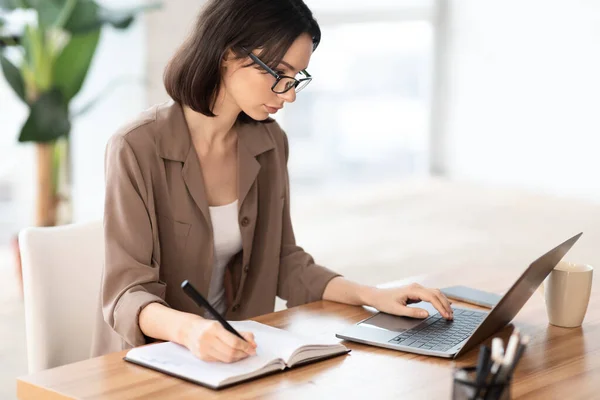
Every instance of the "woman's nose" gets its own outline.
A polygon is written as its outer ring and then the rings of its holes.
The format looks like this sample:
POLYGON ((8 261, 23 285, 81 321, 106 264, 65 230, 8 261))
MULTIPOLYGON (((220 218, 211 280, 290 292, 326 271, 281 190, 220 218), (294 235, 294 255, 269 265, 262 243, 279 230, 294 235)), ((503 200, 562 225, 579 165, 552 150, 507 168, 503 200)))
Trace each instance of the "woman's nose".
POLYGON ((289 103, 293 103, 296 99, 296 93, 293 87, 291 89, 284 93, 280 94, 279 95, 280 98, 289 103))

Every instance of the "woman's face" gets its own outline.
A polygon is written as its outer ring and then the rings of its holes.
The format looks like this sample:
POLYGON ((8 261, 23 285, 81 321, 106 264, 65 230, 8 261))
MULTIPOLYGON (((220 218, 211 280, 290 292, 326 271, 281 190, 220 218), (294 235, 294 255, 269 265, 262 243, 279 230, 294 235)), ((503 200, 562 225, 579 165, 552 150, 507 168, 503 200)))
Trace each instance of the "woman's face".
MULTIPOLYGON (((251 67, 243 68, 250 60, 246 58, 241 60, 229 61, 224 64, 223 84, 227 97, 232 100, 242 111, 255 120, 263 120, 268 118, 269 114, 273 114, 283 107, 285 102, 295 102, 296 94, 293 88, 282 94, 276 94, 271 89, 277 78, 267 73, 264 69, 251 67)), ((279 74, 294 77, 308 66, 313 49, 312 38, 307 34, 303 34, 294 41, 278 66, 272 69, 279 74)))

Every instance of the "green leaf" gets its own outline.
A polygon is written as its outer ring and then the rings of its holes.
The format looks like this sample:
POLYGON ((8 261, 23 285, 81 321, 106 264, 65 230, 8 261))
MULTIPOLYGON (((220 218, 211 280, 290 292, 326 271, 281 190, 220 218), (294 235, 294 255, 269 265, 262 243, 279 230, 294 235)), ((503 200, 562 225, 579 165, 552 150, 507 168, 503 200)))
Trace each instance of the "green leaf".
POLYGON ((68 108, 59 90, 54 89, 50 91, 43 93, 35 103, 30 107, 30 114, 21 131, 19 142, 50 142, 69 134, 71 127, 68 112, 68 108))
POLYGON ((65 25, 65 29, 74 33, 83 33, 98 29, 105 24, 109 24, 118 29, 125 29, 129 27, 137 14, 161 7, 161 3, 151 3, 125 9, 110 9, 98 6, 96 2, 91 0, 79 0, 72 13, 71 17, 65 25))
POLYGON ((25 102, 25 90, 23 78, 18 68, 7 59, 4 54, 0 53, 0 64, 3 71, 5 77, 11 87, 18 96, 25 102))
POLYGON ((102 22, 111 24, 114 27, 118 29, 125 29, 129 27, 134 20, 134 16, 126 11, 122 11, 110 10, 103 8, 99 9, 99 18, 102 22))
POLYGON ((16 36, 11 36, 1 35, 0 33, 0 51, 3 47, 16 46, 20 44, 20 37, 16 36))
POLYGON ((0 0, 0 9, 11 10, 13 10, 19 7, 19 3, 18 0, 0 0))
POLYGON ((31 4, 31 0, 0 0, 0 9, 11 10, 13 10, 19 8, 32 8, 31 4))
POLYGON ((79 0, 62 0, 62 6, 59 14, 54 21, 53 25, 54 27, 62 29, 67 22, 70 18, 79 0))
POLYGON ((45 28, 50 27, 55 27, 62 28, 63 26, 70 17, 74 7, 78 2, 80 0, 28 0, 29 7, 34 9, 37 13, 39 25, 45 28))
POLYGON ((59 17, 62 9, 62 5, 58 3, 54 0, 31 0, 32 6, 37 12, 38 22, 42 27, 47 27, 52 26, 59 17))
POLYGON ((70 17, 64 25, 64 29, 75 34, 82 34, 97 30, 103 25, 98 16, 99 10, 100 7, 92 0, 79 0, 72 11, 70 17))
POLYGON ((87 75, 92 60, 100 37, 100 29, 86 34, 77 35, 73 35, 68 43, 57 58, 53 70, 53 81, 56 87, 61 91, 64 98, 67 103, 79 92, 87 75))
POLYGON ((104 23, 108 23, 118 29, 125 29, 129 27, 137 14, 151 10, 161 8, 162 4, 160 3, 152 3, 126 9, 117 10, 113 10, 105 8, 100 8, 99 13, 99 19, 104 23))
POLYGON ((33 90, 34 93, 40 93, 50 90, 52 86, 52 67, 54 60, 51 47, 47 45, 45 33, 40 27, 36 27, 31 25, 27 25, 22 40, 22 44, 25 51, 24 63, 27 68, 31 71, 31 75, 25 75, 25 82, 30 96, 29 90, 33 90))

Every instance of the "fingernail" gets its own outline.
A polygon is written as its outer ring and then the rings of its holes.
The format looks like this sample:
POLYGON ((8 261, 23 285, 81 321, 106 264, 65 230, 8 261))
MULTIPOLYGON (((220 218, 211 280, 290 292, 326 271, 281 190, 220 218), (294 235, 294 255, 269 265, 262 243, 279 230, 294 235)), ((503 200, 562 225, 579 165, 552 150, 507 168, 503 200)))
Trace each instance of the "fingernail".
POLYGON ((420 316, 425 317, 429 314, 425 311, 424 311, 420 313, 420 316))

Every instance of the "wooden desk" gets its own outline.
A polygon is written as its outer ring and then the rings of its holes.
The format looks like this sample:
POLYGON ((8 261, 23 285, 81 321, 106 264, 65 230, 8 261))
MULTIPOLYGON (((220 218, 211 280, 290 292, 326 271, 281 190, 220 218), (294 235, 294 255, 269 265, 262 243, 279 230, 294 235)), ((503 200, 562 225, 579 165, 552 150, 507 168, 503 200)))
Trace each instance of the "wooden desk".
MULTIPOLYGON (((455 361, 422 356, 346 342, 352 350, 350 354, 288 371, 219 391, 214 391, 122 361, 125 351, 45 371, 17 379, 17 392, 19 399, 193 399, 307 398, 322 399, 334 398, 413 399, 451 399, 452 366, 472 365, 476 362, 477 348, 455 361)), ((565 329, 549 325, 541 295, 536 292, 512 323, 533 338, 516 372, 512 392, 513 398, 538 398, 589 399, 599 395, 600 387, 600 296, 595 282, 586 318, 581 328, 565 329)), ((299 333, 333 336, 337 331, 370 315, 371 310, 328 302, 317 302, 311 304, 255 318, 260 322, 299 333)), ((416 281, 430 287, 439 287, 461 283, 499 292, 506 290, 523 268, 501 270, 493 274, 474 270, 448 271, 438 274, 395 282, 401 284, 416 281)), ((512 329, 510 325, 498 335, 507 336, 512 329)))

